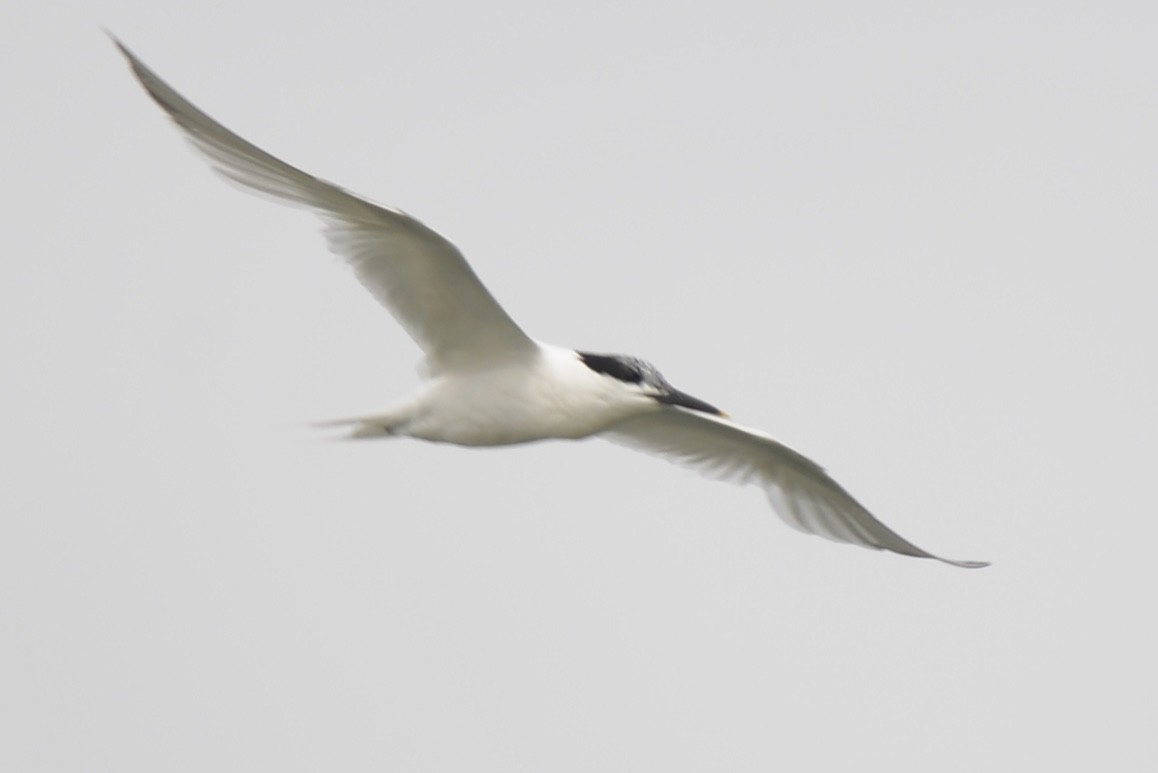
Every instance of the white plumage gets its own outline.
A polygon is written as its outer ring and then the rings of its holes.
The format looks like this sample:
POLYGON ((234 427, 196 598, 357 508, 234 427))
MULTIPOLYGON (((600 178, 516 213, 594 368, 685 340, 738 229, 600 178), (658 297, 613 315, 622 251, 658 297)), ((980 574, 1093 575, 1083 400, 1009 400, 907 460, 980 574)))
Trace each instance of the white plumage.
POLYGON ((814 462, 762 432, 736 425, 717 409, 672 387, 652 365, 634 357, 592 354, 544 344, 529 338, 496 302, 457 249, 449 241, 406 213, 376 204, 286 164, 223 127, 178 94, 117 41, 141 84, 221 174, 242 186, 312 210, 322 218, 330 248, 350 264, 359 280, 394 316, 424 351, 425 382, 411 398, 380 414, 330 423, 350 427, 352 437, 405 436, 469 446, 493 446, 553 438, 575 439, 595 435, 666 458, 716 478, 760 486, 781 518, 797 529, 837 541, 970 567, 985 566, 984 562, 944 560, 909 543, 875 518, 814 462))

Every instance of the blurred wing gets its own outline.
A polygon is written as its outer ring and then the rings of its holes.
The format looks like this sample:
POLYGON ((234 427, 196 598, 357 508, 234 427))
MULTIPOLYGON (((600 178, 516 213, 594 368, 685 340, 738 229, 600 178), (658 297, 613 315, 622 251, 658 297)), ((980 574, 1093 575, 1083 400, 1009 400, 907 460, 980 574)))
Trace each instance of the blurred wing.
POLYGON ((819 465, 764 433, 741 427, 721 418, 676 408, 669 408, 628 419, 603 432, 601 436, 618 443, 661 456, 712 477, 738 483, 753 483, 762 488, 780 517, 796 529, 833 540, 923 558, 932 558, 961 567, 973 568, 987 566, 985 562, 946 560, 923 550, 901 537, 878 520, 830 477, 819 465))
POLYGON ((454 245, 415 219, 399 211, 378 206, 339 187, 294 168, 239 137, 191 104, 152 72, 126 48, 114 39, 147 92, 184 132, 193 145, 207 156, 217 172, 246 188, 313 210, 326 222, 325 233, 331 248, 351 265, 360 281, 392 314, 426 353, 428 370, 436 372, 493 363, 497 359, 523 357, 536 350, 533 343, 495 301, 454 245))

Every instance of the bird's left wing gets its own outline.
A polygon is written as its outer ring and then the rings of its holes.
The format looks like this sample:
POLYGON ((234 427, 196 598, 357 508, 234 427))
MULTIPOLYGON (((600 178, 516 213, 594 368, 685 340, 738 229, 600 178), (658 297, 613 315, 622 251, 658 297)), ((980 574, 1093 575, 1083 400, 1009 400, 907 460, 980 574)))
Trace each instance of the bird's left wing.
POLYGON ((244 187, 315 211, 327 223, 326 235, 332 249, 351 265, 362 284, 390 311, 427 355, 427 370, 431 373, 494 363, 533 355, 538 349, 488 292, 456 247, 424 224, 400 211, 376 205, 333 184, 299 170, 250 143, 208 116, 170 87, 114 38, 145 90, 222 175, 244 187))
POLYGON ((726 419, 678 408, 666 408, 625 420, 604 431, 601 436, 618 443, 661 456, 714 478, 742 484, 753 483, 763 489, 779 516, 796 529, 836 541, 918 557, 935 559, 966 568, 986 566, 986 562, 948 560, 927 552, 901 537, 878 520, 837 483, 816 463, 764 433, 739 426, 726 419))

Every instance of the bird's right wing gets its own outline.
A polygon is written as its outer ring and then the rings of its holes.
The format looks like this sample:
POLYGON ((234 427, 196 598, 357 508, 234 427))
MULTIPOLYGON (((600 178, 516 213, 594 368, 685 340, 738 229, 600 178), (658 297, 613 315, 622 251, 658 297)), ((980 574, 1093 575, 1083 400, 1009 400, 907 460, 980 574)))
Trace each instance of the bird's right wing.
POLYGON ((707 414, 676 408, 665 408, 625 420, 604 431, 600 436, 632 448, 661 456, 712 477, 737 483, 753 483, 763 489, 778 515, 796 529, 833 540, 923 558, 933 558, 957 566, 971 568, 986 566, 985 562, 948 560, 929 553, 901 537, 878 520, 837 483, 817 464, 768 435, 707 414))
POLYGON ((427 369, 432 373, 527 356, 537 348, 492 297, 458 250, 450 242, 415 219, 399 211, 382 207, 285 163, 231 132, 173 90, 126 48, 114 39, 149 95, 183 131, 189 141, 206 156, 217 172, 246 188, 315 211, 326 222, 326 235, 332 249, 352 266, 358 279, 395 317, 427 355, 427 369))

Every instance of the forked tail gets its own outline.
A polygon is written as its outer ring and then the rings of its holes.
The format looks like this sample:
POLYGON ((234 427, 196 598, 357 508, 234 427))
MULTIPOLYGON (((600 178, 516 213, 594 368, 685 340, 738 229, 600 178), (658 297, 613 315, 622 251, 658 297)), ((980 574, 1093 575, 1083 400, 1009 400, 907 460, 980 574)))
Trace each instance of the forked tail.
POLYGON ((351 417, 310 423, 313 427, 325 430, 338 429, 347 431, 337 439, 368 439, 388 437, 395 435, 391 428, 388 415, 370 415, 372 416, 351 417))

